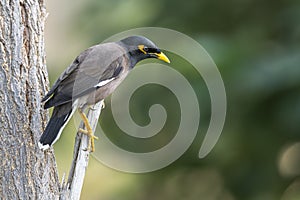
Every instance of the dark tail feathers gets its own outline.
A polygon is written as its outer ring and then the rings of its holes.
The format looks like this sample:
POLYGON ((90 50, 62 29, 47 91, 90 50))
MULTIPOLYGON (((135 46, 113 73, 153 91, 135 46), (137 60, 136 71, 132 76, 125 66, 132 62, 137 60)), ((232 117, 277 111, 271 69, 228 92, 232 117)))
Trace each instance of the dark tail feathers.
POLYGON ((65 126, 71 117, 72 113, 72 103, 69 103, 58 106, 56 106, 53 111, 51 118, 46 127, 46 128, 41 137, 38 144, 40 149, 44 150, 48 149, 51 145, 57 141, 61 134, 65 126))

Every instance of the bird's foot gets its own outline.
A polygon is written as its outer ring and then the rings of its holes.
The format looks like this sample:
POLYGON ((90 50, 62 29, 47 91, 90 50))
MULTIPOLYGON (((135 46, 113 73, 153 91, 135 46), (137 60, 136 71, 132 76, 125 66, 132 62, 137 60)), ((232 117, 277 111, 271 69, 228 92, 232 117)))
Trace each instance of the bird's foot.
POLYGON ((98 137, 94 135, 93 131, 91 129, 85 130, 81 128, 79 128, 79 132, 80 132, 88 136, 90 140, 89 143, 88 148, 85 150, 89 150, 90 152, 94 152, 95 150, 95 144, 94 140, 96 139, 97 141, 98 137))
POLYGON ((95 110, 94 105, 89 105, 88 108, 90 110, 95 111, 96 109, 95 110))
MULTIPOLYGON (((95 111, 96 109, 95 110, 94 105, 89 105, 88 108, 90 110, 95 111)), ((105 104, 103 100, 102 104, 101 109, 104 109, 105 108, 105 104)))
POLYGON ((90 140, 87 150, 90 150, 90 152, 94 152, 95 151, 95 147, 94 140, 99 138, 95 136, 92 129, 87 117, 86 116, 84 112, 83 113, 81 109, 77 109, 79 110, 79 113, 87 130, 81 129, 80 127, 79 132, 80 132, 87 135, 88 136, 90 140))

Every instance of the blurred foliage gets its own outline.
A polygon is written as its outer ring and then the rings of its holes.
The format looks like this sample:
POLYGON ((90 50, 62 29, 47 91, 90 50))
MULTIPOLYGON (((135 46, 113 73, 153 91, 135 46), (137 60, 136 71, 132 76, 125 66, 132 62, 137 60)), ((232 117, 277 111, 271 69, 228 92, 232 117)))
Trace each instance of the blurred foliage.
MULTIPOLYGON (((202 1, 194 0, 187 1, 167 0, 162 1, 114 0, 109 1, 88 0, 74 8, 65 27, 71 43, 81 42, 84 48, 100 42, 110 35, 135 27, 154 26, 170 28, 185 33, 198 41, 208 52, 216 63, 222 75, 227 92, 228 108, 226 123, 220 139, 211 153, 201 161, 196 157, 209 122, 210 100, 204 81, 196 82, 190 67, 182 61, 178 61, 176 65, 198 91, 201 113, 201 123, 199 133, 193 144, 183 156, 171 165, 161 170, 147 174, 133 175, 115 171, 104 166, 95 159, 91 159, 81 199, 103 199, 107 200, 120 199, 188 199, 193 200, 206 199, 230 199, 257 200, 280 199, 289 200, 300 199, 299 186, 300 148, 298 144, 300 137, 300 1, 294 0, 259 1, 251 0, 232 0, 228 1, 206 0, 202 1)), ((149 106, 155 103, 160 103, 166 107, 169 116, 173 117, 164 131, 151 141, 131 140, 117 128, 111 116, 109 101, 101 116, 101 126, 109 132, 111 140, 121 146, 127 146, 131 151, 141 152, 159 148, 169 141, 173 136, 168 134, 178 127, 178 103, 172 94, 164 88, 155 86, 147 87, 141 91, 136 91, 131 108, 133 119, 139 124, 149 124, 148 113, 149 106), (161 97, 155 102, 145 94, 161 97)), ((67 172, 71 160, 73 135, 62 134, 62 138, 55 146, 60 173, 67 172)), ((59 74, 76 55, 69 55, 66 59, 58 62, 56 57, 48 58, 48 66, 53 63, 62 65, 58 71, 49 69, 51 79, 55 80, 59 74)), ((56 0, 49 16, 55 17, 55 7, 60 4, 56 0)), ((75 132, 75 128, 70 124, 65 132, 75 132)), ((66 46, 54 47, 55 51, 66 46)))

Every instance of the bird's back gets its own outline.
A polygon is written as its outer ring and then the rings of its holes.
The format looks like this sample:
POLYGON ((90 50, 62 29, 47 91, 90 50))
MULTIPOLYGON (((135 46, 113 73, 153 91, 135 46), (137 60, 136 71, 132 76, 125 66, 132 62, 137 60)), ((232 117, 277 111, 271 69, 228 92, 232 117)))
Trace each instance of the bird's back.
POLYGON ((119 45, 115 43, 105 43, 103 44, 95 45, 84 51, 76 58, 70 66, 66 69, 55 83, 48 93, 44 98, 43 101, 47 101, 44 107, 47 108, 54 106, 60 105, 71 101, 79 97, 87 94, 96 85, 102 80, 108 79, 111 74, 112 76, 116 67, 110 65, 117 65, 120 60, 127 58, 127 53, 124 48, 119 45))

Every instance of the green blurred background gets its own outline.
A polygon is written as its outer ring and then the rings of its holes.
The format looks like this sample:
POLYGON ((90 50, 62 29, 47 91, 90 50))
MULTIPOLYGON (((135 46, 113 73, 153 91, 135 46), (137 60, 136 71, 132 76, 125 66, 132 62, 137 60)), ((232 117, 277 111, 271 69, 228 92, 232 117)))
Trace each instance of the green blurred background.
MULTIPOLYGON (((196 40, 206 49, 217 65, 223 78, 228 98, 228 111, 224 130, 216 146, 208 156, 200 160, 197 156, 210 116, 210 102, 205 83, 194 78, 194 73, 187 63, 180 60, 174 64, 188 79, 194 87, 200 102, 201 118, 199 132, 193 144, 181 158, 166 168, 146 174, 130 174, 116 171, 105 166, 92 157, 88 168, 81 199, 121 200, 153 200, 185 199, 190 200, 231 200, 235 199, 248 200, 293 200, 300 199, 300 27, 300 0, 267 0, 263 1, 239 0, 224 1, 210 0, 192 0, 188 1, 168 0, 161 1, 157 0, 148 1, 140 0, 109 0, 63 1, 53 0, 46 3, 49 14, 46 25, 46 43, 47 63, 51 84, 80 52, 88 47, 98 43, 110 36, 119 32, 138 27, 153 26, 170 28, 188 35, 196 40)), ((149 122, 147 109, 153 103, 144 92, 159 96, 158 102, 165 106, 169 115, 174 116, 174 123, 169 123, 167 128, 161 133, 163 140, 149 141, 147 148, 158 148, 172 139, 172 130, 176 129, 178 122, 178 103, 173 95, 164 88, 153 86, 137 91, 132 100, 135 106, 130 106, 134 121, 142 125, 149 122)), ((69 171, 76 128, 71 120, 60 140, 54 145, 60 176, 69 171)), ((110 101, 107 100, 99 122, 111 139, 118 142, 119 137, 123 138, 122 133, 115 124, 111 116, 110 101)), ((139 140, 127 141, 125 137, 122 145, 130 145, 130 150, 143 151, 139 145, 139 140)))

